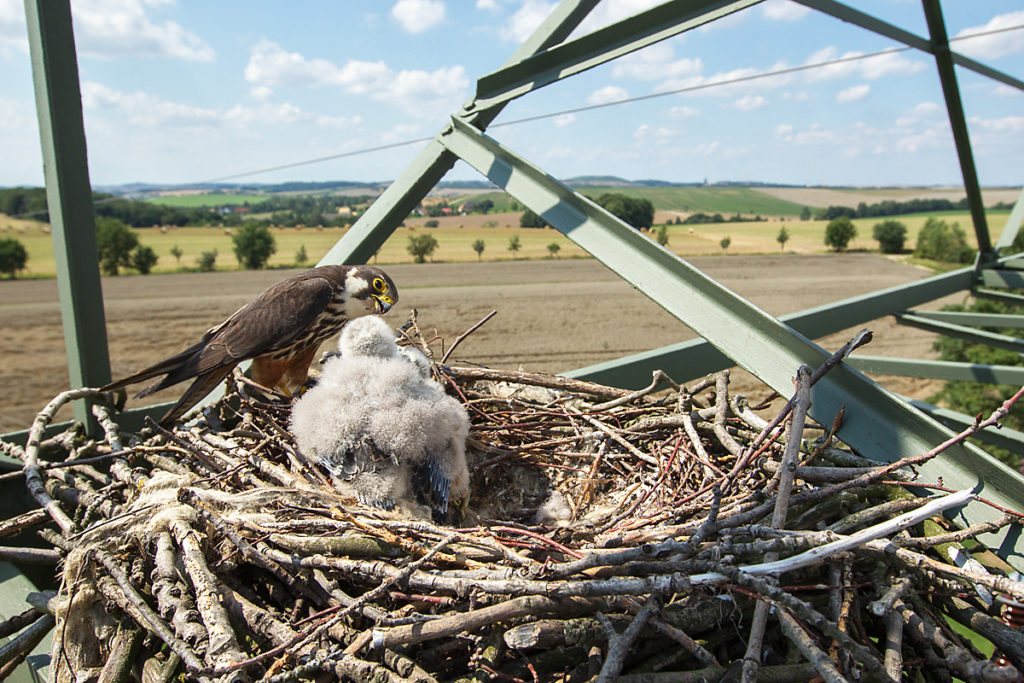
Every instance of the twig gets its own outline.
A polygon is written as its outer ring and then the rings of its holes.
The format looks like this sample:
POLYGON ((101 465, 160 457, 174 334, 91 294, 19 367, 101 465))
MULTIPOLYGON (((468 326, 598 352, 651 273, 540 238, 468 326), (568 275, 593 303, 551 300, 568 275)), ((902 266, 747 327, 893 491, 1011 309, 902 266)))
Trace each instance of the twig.
POLYGON ((102 563, 112 579, 111 584, 123 600, 123 606, 136 620, 142 626, 165 642, 182 660, 193 671, 200 671, 203 665, 185 643, 178 639, 168 626, 149 606, 145 600, 132 585, 128 578, 110 555, 104 551, 98 550, 95 557, 102 563))
POLYGON ((31 651, 38 644, 55 625, 55 618, 51 615, 45 615, 30 625, 13 638, 0 647, 0 666, 3 666, 17 658, 22 657, 31 651))
POLYGON ((783 610, 779 610, 777 615, 783 631, 789 640, 795 644, 807 660, 812 663, 819 674, 826 683, 846 683, 847 679, 833 664, 826 653, 816 646, 813 641, 805 632, 797 620, 783 610))
POLYGON ((623 633, 618 634, 606 624, 606 630, 609 630, 609 645, 608 652, 601 670, 597 678, 598 683, 608 683, 617 677, 622 669, 625 657, 636 639, 649 620, 660 608, 660 601, 653 595, 648 598, 643 607, 623 633))
POLYGON ((646 387, 633 392, 627 395, 606 402, 593 405, 590 409, 595 412, 599 412, 606 411, 624 404, 632 402, 653 392, 659 385, 663 383, 667 384, 678 391, 681 387, 661 370, 659 369, 653 371, 651 384, 646 387))
POLYGON ((208 654, 214 661, 215 666, 237 662, 246 658, 239 644, 221 600, 217 579, 206 564, 200 542, 196 533, 184 520, 179 518, 170 523, 170 530, 182 551, 185 569, 196 591, 196 605, 207 631, 209 641, 208 654))
POLYGON ((95 398, 103 395, 94 388, 81 388, 63 392, 50 401, 36 417, 29 432, 24 452, 24 469, 27 487, 30 493, 66 535, 71 533, 75 527, 74 523, 45 489, 41 470, 38 459, 41 440, 46 427, 52 420, 57 411, 67 402, 87 398, 95 398))
POLYGON ((445 364, 453 352, 461 342, 497 314, 497 310, 493 310, 483 318, 457 337, 445 352, 440 361, 441 364, 445 364))

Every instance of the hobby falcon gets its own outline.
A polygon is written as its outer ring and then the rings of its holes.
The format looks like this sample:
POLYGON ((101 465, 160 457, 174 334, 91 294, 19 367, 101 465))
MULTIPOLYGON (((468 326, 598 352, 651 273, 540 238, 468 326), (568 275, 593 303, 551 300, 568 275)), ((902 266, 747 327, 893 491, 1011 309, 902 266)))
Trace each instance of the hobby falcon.
POLYGON ((371 266, 347 266, 327 265, 305 271, 272 285, 221 323, 207 330, 195 345, 142 371, 103 387, 104 391, 118 389, 137 382, 166 375, 135 395, 140 398, 187 379, 196 378, 160 423, 165 426, 173 423, 204 397, 242 361, 252 359, 250 374, 254 381, 268 388, 279 388, 289 393, 305 382, 309 366, 319 345, 335 334, 353 317, 385 313, 398 301, 398 292, 391 278, 379 269, 371 266))

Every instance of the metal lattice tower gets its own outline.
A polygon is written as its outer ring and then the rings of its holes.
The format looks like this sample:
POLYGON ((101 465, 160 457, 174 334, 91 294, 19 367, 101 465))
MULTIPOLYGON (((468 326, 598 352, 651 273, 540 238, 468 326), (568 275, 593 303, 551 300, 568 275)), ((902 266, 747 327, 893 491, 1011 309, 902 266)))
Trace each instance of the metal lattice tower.
MULTIPOLYGON (((917 35, 833 0, 797 0, 802 4, 934 57, 958 156, 979 251, 975 266, 777 318, 770 316, 598 207, 487 135, 485 131, 509 101, 632 52, 758 4, 759 0, 673 0, 585 35, 568 39, 598 0, 564 0, 501 69, 478 79, 476 96, 462 108, 324 258, 321 263, 365 263, 460 158, 698 333, 701 339, 654 350, 566 374, 625 387, 644 385, 654 369, 663 369, 679 381, 738 364, 786 397, 793 392, 791 379, 800 364, 819 367, 829 354, 810 340, 890 314, 900 314, 904 323, 1024 349, 1024 340, 988 337, 974 327, 996 324, 991 316, 908 312, 911 308, 961 290, 1024 302, 1009 290, 1024 287, 1022 258, 998 254, 1012 242, 1024 218, 1024 193, 1014 208, 1000 237, 993 242, 989 233, 955 71, 958 66, 1023 91, 1024 82, 952 51, 938 0, 922 0, 929 36, 917 35)), ((31 48, 72 386, 100 385, 109 379, 91 206, 75 52, 67 1, 26 0, 31 48)), ((811 414, 818 422, 829 425, 843 406, 847 414, 838 437, 867 456, 890 461, 930 450, 953 434, 933 417, 881 388, 860 371, 1024 385, 1024 368, 861 357, 848 359, 822 378, 813 388, 811 414)), ((921 480, 956 488, 977 487, 990 502, 1016 509, 1024 509, 1024 479, 973 445, 961 444, 921 467, 921 480)), ((1024 570, 1024 543, 1015 525, 983 539, 1018 569, 1024 570)), ((995 518, 996 510, 974 502, 958 513, 957 523, 970 524, 995 518)), ((142 414, 163 408, 152 407, 122 414, 123 425, 132 426, 142 414)), ((999 319, 1000 327, 1024 327, 1024 318, 999 319)), ((935 411, 935 416, 955 421, 957 416, 935 411)), ((86 417, 84 406, 77 408, 76 418, 86 417)), ((1024 442, 1013 442, 1023 454, 1024 442)))

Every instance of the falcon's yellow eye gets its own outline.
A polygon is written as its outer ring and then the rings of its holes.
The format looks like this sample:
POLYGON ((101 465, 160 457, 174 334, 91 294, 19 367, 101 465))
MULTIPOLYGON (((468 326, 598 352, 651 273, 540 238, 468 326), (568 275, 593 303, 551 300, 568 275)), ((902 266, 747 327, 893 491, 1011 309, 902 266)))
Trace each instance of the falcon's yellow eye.
POLYGON ((382 278, 377 277, 372 281, 372 285, 375 290, 382 293, 386 290, 386 284, 382 278))

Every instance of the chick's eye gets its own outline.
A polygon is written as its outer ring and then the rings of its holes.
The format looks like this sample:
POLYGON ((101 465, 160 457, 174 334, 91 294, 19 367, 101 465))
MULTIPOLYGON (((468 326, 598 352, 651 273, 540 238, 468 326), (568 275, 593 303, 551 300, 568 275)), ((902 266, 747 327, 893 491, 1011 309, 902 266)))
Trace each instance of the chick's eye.
POLYGON ((384 281, 380 278, 374 278, 372 284, 374 289, 378 292, 384 292, 386 288, 384 281))

